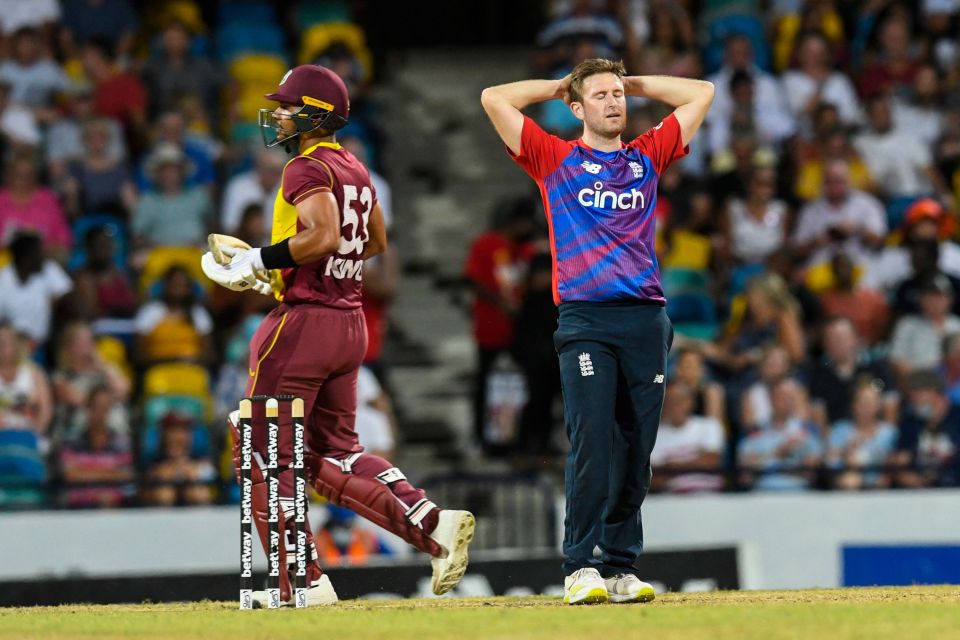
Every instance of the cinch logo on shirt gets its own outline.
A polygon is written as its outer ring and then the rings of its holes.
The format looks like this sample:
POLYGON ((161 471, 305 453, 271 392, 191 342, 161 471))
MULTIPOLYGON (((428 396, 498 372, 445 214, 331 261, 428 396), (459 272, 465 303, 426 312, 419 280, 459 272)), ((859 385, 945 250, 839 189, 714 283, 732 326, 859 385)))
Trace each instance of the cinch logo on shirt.
POLYGON ((578 192, 578 201, 585 206, 593 206, 598 208, 618 210, 627 210, 636 209, 638 205, 641 209, 645 207, 644 193, 634 187, 628 192, 620 193, 610 190, 604 190, 604 184, 598 181, 593 185, 594 189, 584 188, 578 192))

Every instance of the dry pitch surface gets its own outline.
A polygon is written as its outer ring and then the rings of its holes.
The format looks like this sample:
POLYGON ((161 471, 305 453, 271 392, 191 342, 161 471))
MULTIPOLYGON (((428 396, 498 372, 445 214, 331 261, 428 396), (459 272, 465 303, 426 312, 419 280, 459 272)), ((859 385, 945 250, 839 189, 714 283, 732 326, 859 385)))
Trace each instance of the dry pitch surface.
POLYGON ((558 599, 545 597, 369 601, 347 601, 333 608, 240 612, 234 603, 215 602, 102 606, 70 606, 0 609, 0 638, 187 638, 245 640, 264 638, 313 638, 326 640, 407 639, 553 639, 557 638, 619 640, 629 638, 667 640, 813 638, 817 640, 867 639, 871 640, 960 639, 960 587, 889 588, 755 592, 721 592, 697 594, 663 594, 647 605, 563 606, 558 599))

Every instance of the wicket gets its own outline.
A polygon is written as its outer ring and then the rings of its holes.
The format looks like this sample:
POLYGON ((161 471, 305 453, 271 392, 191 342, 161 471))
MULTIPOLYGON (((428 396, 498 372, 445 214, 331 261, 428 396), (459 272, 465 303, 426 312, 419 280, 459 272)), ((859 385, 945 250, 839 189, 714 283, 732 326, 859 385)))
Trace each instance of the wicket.
POLYGON ((307 500, 306 496, 304 403, 302 399, 286 395, 273 396, 255 396, 241 400, 239 406, 241 510, 240 610, 253 609, 253 537, 252 480, 251 473, 254 455, 253 448, 253 406, 255 402, 264 402, 266 419, 266 461, 257 456, 258 463, 265 473, 267 487, 268 533, 269 546, 266 598, 268 608, 280 608, 280 571, 287 568, 280 566, 280 548, 282 533, 280 527, 280 498, 279 439, 280 435, 279 414, 280 402, 289 402, 291 419, 293 486, 294 492, 292 507, 295 529, 294 552, 294 603, 297 608, 307 607, 306 567, 309 546, 306 529, 307 500))

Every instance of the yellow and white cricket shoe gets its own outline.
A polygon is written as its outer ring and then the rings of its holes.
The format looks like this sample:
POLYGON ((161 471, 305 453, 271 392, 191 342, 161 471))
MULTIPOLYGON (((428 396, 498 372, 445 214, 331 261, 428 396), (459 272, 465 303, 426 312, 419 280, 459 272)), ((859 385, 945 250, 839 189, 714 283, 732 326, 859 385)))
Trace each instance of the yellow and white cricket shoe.
POLYGON ((581 568, 565 578, 563 602, 567 604, 595 604, 608 602, 608 592, 604 580, 595 568, 581 568))
POLYGON ((460 510, 441 510, 438 515, 438 522, 436 528, 430 535, 446 552, 446 556, 432 559, 432 590, 435 595, 444 595, 457 585, 465 573, 468 565, 468 547, 473 538, 476 522, 472 513, 460 510))
MULTIPOLYGON (((320 606, 328 606, 338 603, 338 597, 327 574, 322 574, 306 591, 307 607, 320 606)), ((267 608, 267 592, 262 590, 252 592, 252 596, 253 608, 267 608)), ((291 597, 291 601, 280 601, 280 607, 293 607, 295 603, 291 597)))
POLYGON ((642 581, 633 574, 626 573, 604 579, 605 586, 611 603, 649 602, 654 600, 655 594, 653 587, 649 584, 642 581))

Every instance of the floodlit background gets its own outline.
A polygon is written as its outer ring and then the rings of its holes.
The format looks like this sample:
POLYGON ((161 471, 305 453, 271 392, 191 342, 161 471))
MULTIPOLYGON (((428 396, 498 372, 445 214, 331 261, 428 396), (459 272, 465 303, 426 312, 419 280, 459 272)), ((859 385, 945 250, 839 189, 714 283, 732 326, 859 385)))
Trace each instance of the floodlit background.
MULTIPOLYGON (((566 444, 552 336, 551 261, 539 195, 528 177, 508 159, 479 105, 483 87, 531 77, 559 78, 588 56, 624 59, 630 73, 703 77, 716 84, 716 100, 688 155, 662 175, 656 209, 659 259, 676 334, 650 498, 645 507, 645 575, 661 589, 691 590, 960 582, 960 478, 960 256, 955 205, 960 194, 960 2, 866 0, 571 0, 397 3, 224 1, 8 0, 1 2, 0 123, 0 243, 0 604, 232 598, 238 569, 237 498, 225 422, 247 383, 248 340, 273 301, 214 287, 199 270, 207 232, 231 233, 257 246, 268 242, 274 198, 286 154, 263 148, 255 116, 284 73, 296 63, 320 63, 340 73, 351 91, 351 118, 338 140, 367 163, 390 225, 391 251, 363 267, 370 347, 359 391, 358 432, 367 448, 390 457, 441 506, 471 509, 479 518, 473 568, 457 592, 462 595, 556 593, 563 523, 562 476, 566 444)), ((426 560, 346 511, 311 505, 320 554, 342 596, 425 593, 426 560)), ((529 111, 549 131, 574 139, 580 123, 556 100, 529 111)), ((669 112, 663 105, 631 98, 628 136, 640 134, 669 112)))

